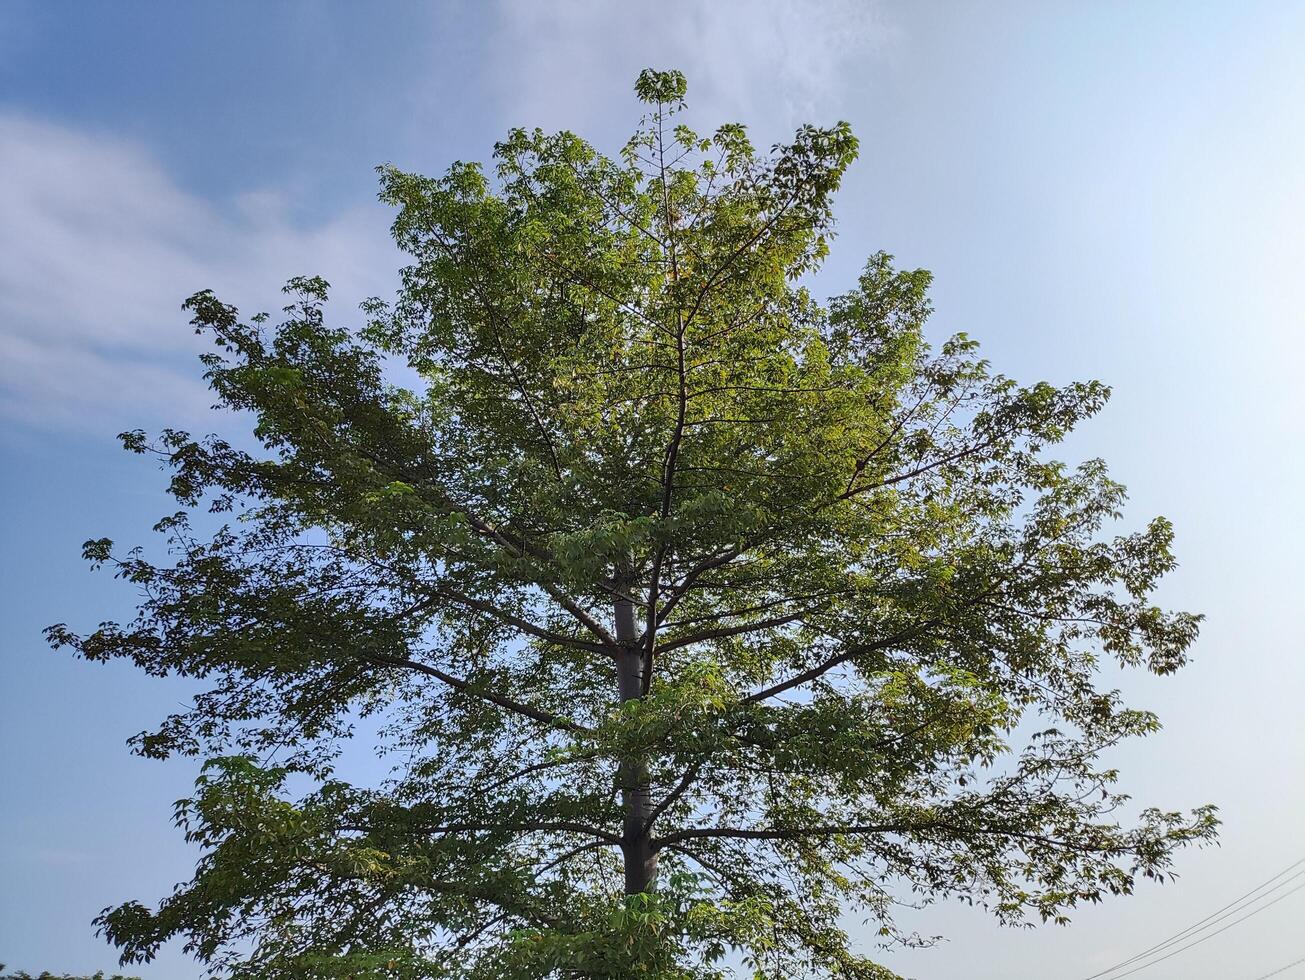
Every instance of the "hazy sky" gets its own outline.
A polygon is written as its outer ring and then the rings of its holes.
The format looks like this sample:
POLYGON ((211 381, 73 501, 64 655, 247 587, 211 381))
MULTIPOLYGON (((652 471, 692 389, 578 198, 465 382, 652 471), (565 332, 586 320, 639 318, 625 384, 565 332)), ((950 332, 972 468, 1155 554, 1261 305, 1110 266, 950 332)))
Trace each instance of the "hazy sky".
MULTIPOLYGON (((995 367, 1026 381, 1101 378, 1115 387, 1112 405, 1060 451, 1069 460, 1102 455, 1131 490, 1128 526, 1162 512, 1176 523, 1181 567, 1164 585, 1163 602, 1208 614, 1193 666, 1169 679, 1123 678, 1125 694, 1160 713, 1166 730, 1117 754, 1124 785, 1142 802, 1177 808, 1217 801, 1224 817, 1222 847, 1179 855, 1180 881, 1079 912, 1072 927, 1005 931, 966 907, 938 906, 908 920, 924 933, 950 937, 933 949, 886 953, 888 965, 923 980, 1078 980, 1168 937, 1305 856, 1305 519, 1305 2, 872 3, 859 0, 722 2, 238 3, 0 1, 0 766, 0 961, 31 970, 92 971, 115 960, 88 924, 101 908, 133 897, 152 902, 189 875, 193 857, 169 823, 171 803, 188 792, 194 765, 139 761, 122 744, 185 697, 185 687, 47 651, 39 630, 60 620, 80 629, 131 613, 131 589, 86 569, 78 554, 87 537, 145 543, 151 523, 173 509, 159 471, 116 448, 124 427, 214 426, 180 301, 204 286, 249 309, 279 306, 278 285, 291 275, 319 273, 336 284, 338 318, 363 296, 391 291, 397 263, 370 168, 385 161, 433 174, 455 159, 482 159, 510 125, 571 128, 614 150, 640 114, 630 86, 642 66, 680 67, 690 79, 691 122, 745 121, 765 145, 805 122, 851 121, 863 148, 837 202, 841 234, 817 287, 844 290, 867 255, 881 248, 936 273, 934 337, 964 330, 981 340, 995 367)), ((1141 980, 1251 980, 1305 955, 1305 890, 1201 945, 1135 975, 1141 980)), ((139 973, 158 980, 194 980, 199 970, 175 949, 139 973)))

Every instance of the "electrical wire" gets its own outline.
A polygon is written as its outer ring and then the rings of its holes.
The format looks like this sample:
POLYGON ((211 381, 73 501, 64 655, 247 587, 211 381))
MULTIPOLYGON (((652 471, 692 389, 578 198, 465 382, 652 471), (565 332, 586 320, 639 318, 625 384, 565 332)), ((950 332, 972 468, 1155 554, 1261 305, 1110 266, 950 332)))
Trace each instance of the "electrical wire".
POLYGON ((1274 905, 1298 891, 1305 888, 1305 882, 1302 883, 1275 898, 1261 907, 1238 918, 1218 929, 1173 950, 1158 958, 1139 965, 1122 973, 1117 974, 1110 980, 1118 980, 1164 961, 1177 954, 1192 948, 1246 920, 1274 905))
MULTIPOLYGON (((1305 863, 1305 858, 1300 858, 1264 882, 1201 919, 1158 943, 1088 977, 1083 980, 1096 980, 1166 948, 1241 910, 1241 904, 1305 863)), ((1266 895, 1274 891, 1305 873, 1303 869, 1268 889, 1266 895)), ((1259 895, 1246 904, 1253 904, 1265 895, 1259 895)))
POLYGON ((1305 957, 1296 960, 1270 972, 1259 976, 1254 980, 1268 980, 1268 978, 1275 976, 1284 972, 1292 967, 1305 963, 1305 957))

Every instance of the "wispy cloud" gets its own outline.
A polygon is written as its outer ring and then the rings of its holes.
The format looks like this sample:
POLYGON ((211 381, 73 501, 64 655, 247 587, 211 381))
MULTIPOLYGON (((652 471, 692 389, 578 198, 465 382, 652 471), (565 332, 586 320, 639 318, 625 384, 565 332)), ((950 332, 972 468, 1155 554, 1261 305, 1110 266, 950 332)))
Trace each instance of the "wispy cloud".
POLYGON ((217 204, 183 189, 145 148, 107 135, 82 132, 18 115, 0 115, 0 294, 0 414, 25 425, 105 429, 117 425, 194 421, 209 401, 192 355, 202 346, 186 327, 180 300, 200 288, 209 288, 245 308, 277 308, 279 283, 296 274, 322 274, 337 286, 337 296, 347 301, 389 291, 397 261, 386 234, 386 216, 379 208, 356 207, 310 227, 292 220, 285 196, 268 190, 217 204))
MULTIPOLYGON (((179 302, 198 288, 210 288, 244 308, 277 309, 279 284, 293 274, 321 274, 335 284, 339 315, 364 295, 389 293, 399 261, 386 235, 386 212, 362 202, 314 224, 295 219, 292 195, 273 185, 231 200, 213 201, 184 187, 147 147, 107 133, 77 129, 0 109, 0 374, 0 416, 30 426, 96 428, 175 421, 196 426, 209 399, 192 356, 202 345, 187 329, 179 302)), ((873 0, 753 0, 745 4, 668 0, 653 14, 600 0, 561 0, 557 3, 499 0, 486 63, 486 84, 499 95, 503 122, 576 129, 596 138, 625 136, 634 106, 629 88, 638 69, 646 65, 679 67, 689 75, 693 107, 710 121, 766 120, 765 140, 807 120, 833 120, 857 59, 871 56, 894 37, 873 0)))
POLYGON ((619 105, 623 119, 629 112, 628 94, 635 75, 642 67, 678 68, 688 75, 693 105, 723 119, 758 119, 786 126, 826 118, 856 60, 871 56, 894 41, 897 32, 874 0, 749 0, 702 3, 695 0, 667 0, 654 8, 592 0, 568 0, 544 5, 530 0, 499 0, 497 55, 493 60, 493 74, 513 114, 524 124, 581 129, 602 123, 607 106, 619 105))

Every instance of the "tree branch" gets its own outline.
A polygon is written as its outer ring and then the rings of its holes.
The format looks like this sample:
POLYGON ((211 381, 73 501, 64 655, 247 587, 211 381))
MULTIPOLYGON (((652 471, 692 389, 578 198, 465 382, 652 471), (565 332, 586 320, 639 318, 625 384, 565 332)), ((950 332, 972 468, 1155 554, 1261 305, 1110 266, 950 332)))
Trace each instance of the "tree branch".
POLYGON ((749 695, 742 699, 741 703, 746 704, 759 702, 816 679, 841 664, 869 653, 891 648, 922 633, 939 624, 940 620, 932 619, 915 625, 909 628, 870 644, 857 645, 834 656, 811 668, 784 681, 749 695))
POLYGON ((485 613, 532 636, 559 645, 581 650, 611 655, 612 651, 602 644, 582 640, 549 630, 487 602, 438 585, 429 593, 431 594, 485 613))
POLYGON ((660 649, 665 652, 698 643, 780 627, 797 621, 812 611, 808 609, 778 617, 706 631, 685 637, 671 640, 662 644, 660 649))
POLYGON ((470 682, 447 673, 431 665, 409 659, 373 654, 367 654, 366 659, 375 664, 413 670, 434 677, 460 692, 478 697, 520 715, 575 733, 588 733, 591 729, 550 712, 483 689, 470 682))

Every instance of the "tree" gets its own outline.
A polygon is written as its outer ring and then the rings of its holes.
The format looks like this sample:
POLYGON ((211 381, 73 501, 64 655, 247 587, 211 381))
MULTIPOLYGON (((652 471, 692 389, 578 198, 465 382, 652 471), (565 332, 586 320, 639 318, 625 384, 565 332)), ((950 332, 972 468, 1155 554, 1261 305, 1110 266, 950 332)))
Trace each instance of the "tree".
POLYGON ((1176 848, 1213 837, 1214 811, 1130 810, 1099 754, 1158 725, 1100 682, 1106 660, 1166 675, 1183 664, 1200 617, 1160 611, 1148 597, 1173 562, 1168 522, 1108 537, 1125 494, 1098 460, 1070 469, 1044 452, 1107 400, 1102 383, 1021 386, 991 370, 964 334, 932 349, 923 336, 930 276, 873 255, 855 287, 820 306, 801 283, 828 253, 832 196, 858 148, 848 125, 800 129, 792 143, 760 154, 737 124, 702 138, 679 121, 686 86, 680 73, 644 71, 635 87, 648 115, 617 159, 570 135, 517 130, 495 148, 496 172, 459 162, 438 180, 381 168, 381 198, 397 208, 394 237, 411 258, 395 303, 367 302, 361 330, 326 326, 327 282, 295 278, 284 322, 274 329, 201 291, 185 304, 218 348, 203 359, 220 404, 255 418, 259 451, 178 431, 124 434, 127 449, 161 456, 183 510, 159 522, 175 557, 162 565, 92 540, 85 553, 141 588, 139 618, 82 635, 54 626, 49 638, 91 660, 129 659, 148 672, 205 679, 193 706, 136 738, 139 753, 211 756, 178 821, 204 850, 194 878, 153 909, 129 902, 97 920, 128 963, 146 960, 171 936, 231 977, 723 977, 731 950, 759 977, 890 977, 848 938, 845 914, 860 914, 882 943, 923 941, 893 925, 893 903, 954 898, 985 905, 1003 921, 1064 920, 1075 904, 1131 891, 1138 876, 1166 878, 1176 848), (369 715, 399 762, 383 783, 350 786, 332 768, 342 740, 369 715), (235 518, 209 537, 195 531, 189 515, 203 503, 235 518), (386 379, 400 361, 421 381, 411 391, 386 379))
MULTIPOLYGON (((108 978, 102 971, 98 971, 92 976, 76 976, 63 974, 59 975, 44 971, 39 975, 33 975, 25 971, 18 971, 14 973, 0 973, 0 980, 141 980, 136 977, 127 977, 116 974, 108 978)), ((0 971, 5 970, 5 965, 0 963, 0 971)))

